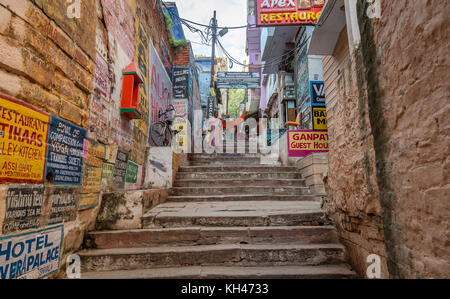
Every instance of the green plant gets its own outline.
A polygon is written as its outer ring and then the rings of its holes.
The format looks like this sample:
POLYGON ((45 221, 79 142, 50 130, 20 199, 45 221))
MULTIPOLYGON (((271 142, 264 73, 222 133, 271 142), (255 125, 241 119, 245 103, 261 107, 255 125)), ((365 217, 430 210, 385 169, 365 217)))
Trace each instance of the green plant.
POLYGON ((173 21, 169 15, 168 13, 164 13, 164 16, 166 25, 167 33, 168 31, 169 42, 174 48, 183 47, 187 45, 187 43, 186 39, 180 40, 175 40, 171 32, 171 31, 173 27, 173 21))

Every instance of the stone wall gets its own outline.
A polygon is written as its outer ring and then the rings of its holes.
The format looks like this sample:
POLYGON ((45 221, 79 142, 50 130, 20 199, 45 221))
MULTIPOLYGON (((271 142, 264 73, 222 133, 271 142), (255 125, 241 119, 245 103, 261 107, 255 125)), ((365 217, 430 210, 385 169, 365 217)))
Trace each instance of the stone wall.
MULTIPOLYGON (((123 69, 135 60, 141 76, 149 81, 148 43, 152 41, 161 59, 174 60, 176 54, 169 42, 163 14, 158 0, 82 0, 79 8, 66 1, 40 0, 0 0, 0 169, 0 238, 15 240, 28 233, 33 233, 49 226, 57 225, 64 231, 57 257, 60 261, 59 276, 64 275, 67 256, 79 249, 82 244, 85 232, 96 228, 96 218, 102 205, 102 197, 121 192, 132 198, 131 203, 140 201, 142 207, 141 214, 148 208, 165 200, 168 192, 154 190, 160 196, 148 195, 141 190, 145 174, 148 135, 149 103, 148 89, 141 89, 140 104, 143 120, 129 120, 120 115, 123 69), (167 51, 163 51, 163 40, 167 51)), ((131 220, 125 215, 121 220, 124 227, 134 227, 137 218, 131 220)), ((13 276, 21 276, 22 272, 16 271, 13 276)))
POLYGON ((325 180, 328 197, 325 205, 338 228, 340 237, 347 248, 352 265, 362 277, 366 276, 368 254, 377 254, 381 257, 382 278, 443 278, 449 275, 448 219, 449 178, 448 174, 449 154, 449 124, 444 120, 450 109, 449 94, 448 20, 449 1, 392 1, 382 0, 381 5, 381 19, 368 19, 366 12, 368 8, 366 1, 358 1, 358 15, 361 34, 361 44, 350 56, 346 28, 342 32, 333 56, 324 58, 324 66, 327 95, 327 112, 330 137, 329 173, 325 180))
POLYGON ((332 57, 324 57, 324 70, 327 99, 327 116, 329 135, 329 170, 324 182, 328 197, 325 203, 325 207, 337 227, 342 243, 346 246, 350 262, 361 277, 366 277, 367 264, 366 259, 371 254, 376 254, 381 257, 382 265, 382 277, 387 278, 386 256, 380 205, 376 179, 372 133, 368 115, 367 99, 364 94, 359 94, 360 87, 356 73, 356 62, 350 55, 348 46, 347 29, 343 28, 332 57))
POLYGON ((364 67, 358 72, 367 84, 365 91, 367 95, 369 116, 372 129, 375 158, 376 172, 386 243, 387 262, 390 276, 396 278, 448 278, 450 271, 449 259, 450 249, 448 245, 449 227, 448 223, 450 190, 449 180, 450 134, 450 125, 446 120, 450 110, 449 68, 450 62, 448 52, 450 3, 444 0, 428 1, 386 1, 381 1, 382 19, 368 19, 364 13, 367 9, 365 1, 358 1, 359 22, 362 35, 360 60, 357 62, 364 67))

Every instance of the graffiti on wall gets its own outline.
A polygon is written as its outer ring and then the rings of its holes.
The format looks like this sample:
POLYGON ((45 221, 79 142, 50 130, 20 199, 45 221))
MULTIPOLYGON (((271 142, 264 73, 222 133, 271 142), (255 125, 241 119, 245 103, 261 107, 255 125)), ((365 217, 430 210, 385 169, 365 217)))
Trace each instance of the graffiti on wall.
MULTIPOLYGON (((149 57, 150 75, 150 104, 151 102, 150 124, 154 122, 159 120, 158 115, 159 112, 163 113, 169 106, 172 102, 172 82, 166 71, 164 66, 158 54, 151 41, 150 41, 149 45, 150 53, 149 57)), ((149 137, 149 144, 151 141, 149 137)))
POLYGON ((103 13, 108 31, 118 42, 120 46, 131 60, 134 56, 135 51, 134 44, 134 18, 133 13, 126 0, 101 0, 102 5, 103 9, 103 13))

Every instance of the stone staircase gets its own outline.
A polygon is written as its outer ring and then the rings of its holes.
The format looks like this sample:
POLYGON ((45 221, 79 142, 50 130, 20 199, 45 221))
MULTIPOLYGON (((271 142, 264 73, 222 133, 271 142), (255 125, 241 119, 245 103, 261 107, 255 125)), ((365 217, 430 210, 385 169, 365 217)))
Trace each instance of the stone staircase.
POLYGON ((292 167, 261 165, 259 154, 192 154, 190 166, 181 168, 168 201, 151 210, 142 219, 144 229, 136 230, 90 232, 87 238, 91 248, 79 252, 82 262, 82 278, 112 278, 207 278, 250 278, 356 278, 356 274, 347 266, 344 247, 339 243, 336 232, 298 172, 292 167))

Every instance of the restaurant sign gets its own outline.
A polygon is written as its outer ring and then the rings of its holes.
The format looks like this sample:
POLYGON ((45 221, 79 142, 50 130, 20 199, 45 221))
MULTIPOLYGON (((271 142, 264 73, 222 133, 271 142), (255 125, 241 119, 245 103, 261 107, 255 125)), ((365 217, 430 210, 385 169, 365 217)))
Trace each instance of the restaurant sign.
POLYGON ((262 27, 271 27, 281 25, 315 25, 319 18, 326 1, 327 0, 257 0, 257 15, 258 19, 257 26, 262 27))

